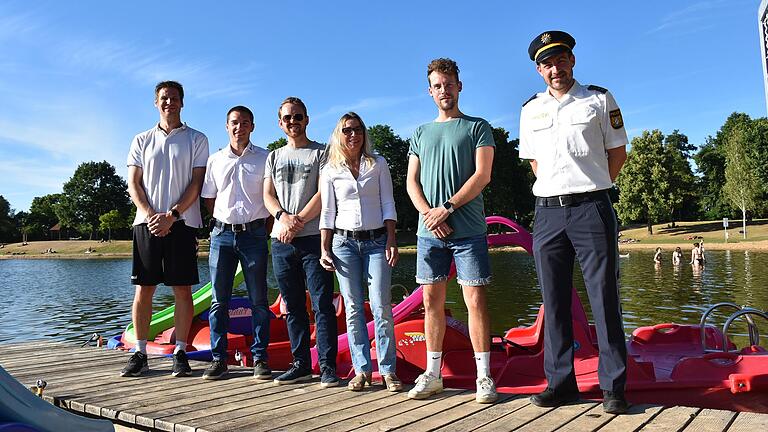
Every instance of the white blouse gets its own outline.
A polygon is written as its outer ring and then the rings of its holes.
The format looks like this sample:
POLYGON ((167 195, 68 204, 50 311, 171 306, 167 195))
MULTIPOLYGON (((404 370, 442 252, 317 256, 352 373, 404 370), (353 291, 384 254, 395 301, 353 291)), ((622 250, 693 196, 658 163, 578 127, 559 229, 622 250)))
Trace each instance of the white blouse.
POLYGON ((358 179, 354 178, 347 167, 334 167, 329 164, 325 165, 321 173, 319 187, 321 194, 322 209, 320 216, 320 229, 371 230, 384 226, 384 220, 397 220, 391 176, 386 160, 378 155, 374 155, 375 162, 371 165, 365 158, 361 158, 358 179))

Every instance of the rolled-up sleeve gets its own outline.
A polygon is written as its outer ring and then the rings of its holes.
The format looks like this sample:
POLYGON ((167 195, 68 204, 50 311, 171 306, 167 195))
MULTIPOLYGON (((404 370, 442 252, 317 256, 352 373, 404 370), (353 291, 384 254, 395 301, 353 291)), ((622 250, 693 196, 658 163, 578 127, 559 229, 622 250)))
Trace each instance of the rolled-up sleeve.
POLYGON ((378 157, 377 163, 380 167, 379 172, 380 172, 379 179, 380 195, 382 214, 382 218, 384 221, 389 220, 397 221, 397 216, 395 204, 393 196, 393 188, 390 170, 386 161, 383 157, 378 157))
POLYGON ((319 221, 319 229, 334 229, 337 211, 336 206, 336 200, 334 188, 329 168, 325 167, 321 172, 319 182, 319 189, 321 197, 321 211, 319 221))

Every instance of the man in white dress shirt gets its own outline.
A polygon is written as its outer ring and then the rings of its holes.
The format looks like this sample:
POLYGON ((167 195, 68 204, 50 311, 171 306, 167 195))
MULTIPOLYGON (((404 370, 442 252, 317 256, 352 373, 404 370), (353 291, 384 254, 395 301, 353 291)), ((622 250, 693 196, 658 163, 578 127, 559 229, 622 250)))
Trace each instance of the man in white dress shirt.
POLYGON ((238 263, 241 267, 251 303, 253 340, 251 347, 254 368, 253 375, 258 380, 270 380, 272 374, 267 362, 267 347, 269 343, 270 313, 268 306, 266 274, 268 249, 267 244, 266 224, 270 214, 264 205, 263 196, 264 169, 268 151, 250 143, 250 135, 254 129, 253 112, 245 106, 235 106, 228 111, 226 127, 229 137, 229 145, 215 153, 209 158, 201 196, 205 199, 205 205, 214 218, 214 228, 211 234, 209 262, 213 296, 209 317, 213 361, 203 374, 203 379, 220 379, 227 374, 227 336, 229 313, 229 302, 231 298, 234 278, 238 263))

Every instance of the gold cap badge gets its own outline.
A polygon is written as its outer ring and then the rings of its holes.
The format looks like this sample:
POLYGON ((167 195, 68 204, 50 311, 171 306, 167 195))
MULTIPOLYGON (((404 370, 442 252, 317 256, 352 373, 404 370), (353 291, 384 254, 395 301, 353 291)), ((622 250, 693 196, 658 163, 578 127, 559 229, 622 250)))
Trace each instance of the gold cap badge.
POLYGON ((549 33, 546 33, 542 34, 540 39, 543 44, 549 44, 551 40, 551 36, 549 33))

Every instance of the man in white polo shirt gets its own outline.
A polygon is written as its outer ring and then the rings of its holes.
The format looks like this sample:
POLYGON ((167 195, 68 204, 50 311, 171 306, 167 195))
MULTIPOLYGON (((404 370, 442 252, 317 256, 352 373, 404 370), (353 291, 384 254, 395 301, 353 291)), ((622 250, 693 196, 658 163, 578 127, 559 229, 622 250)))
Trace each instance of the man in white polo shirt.
POLYGON ((209 316, 213 361, 203 374, 203 379, 220 379, 227 374, 227 336, 229 313, 229 304, 238 263, 240 263, 252 306, 251 320, 254 340, 251 346, 254 368, 254 377, 261 380, 271 380, 271 372, 267 364, 267 347, 269 343, 270 312, 268 308, 266 271, 268 250, 265 224, 270 215, 263 202, 263 186, 265 166, 268 151, 250 143, 250 135, 254 129, 253 112, 245 106, 235 106, 228 111, 226 127, 229 137, 229 145, 209 157, 202 193, 206 207, 216 220, 211 236, 209 262, 213 293, 213 298, 209 316))
POLYGON ((136 288, 132 311, 132 318, 137 341, 136 351, 122 371, 120 376, 139 376, 148 370, 146 351, 147 339, 152 312, 152 300, 156 287, 160 283, 173 287, 175 302, 174 322, 176 331, 172 376, 186 376, 191 372, 185 351, 188 334, 193 315, 191 285, 199 283, 196 247, 196 229, 203 226, 198 202, 208 156, 208 141, 205 135, 181 123, 180 114, 183 105, 184 89, 177 81, 163 81, 155 86, 155 105, 159 111, 160 121, 156 126, 135 136, 131 144, 127 162, 128 168, 128 191, 137 209, 133 230, 133 267, 131 279, 136 288))

